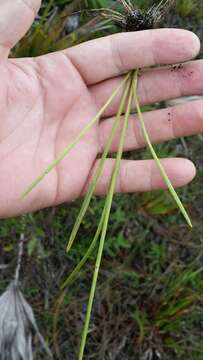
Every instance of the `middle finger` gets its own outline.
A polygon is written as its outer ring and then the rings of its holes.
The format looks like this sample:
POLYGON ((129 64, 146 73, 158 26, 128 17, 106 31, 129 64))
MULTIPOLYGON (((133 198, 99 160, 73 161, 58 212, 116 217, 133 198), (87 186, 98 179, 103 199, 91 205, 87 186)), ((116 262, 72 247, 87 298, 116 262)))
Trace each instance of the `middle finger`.
MULTIPOLYGON (((142 70, 138 83, 138 96, 141 105, 151 104, 153 103, 189 95, 201 94, 203 91, 203 60, 197 60, 174 66, 142 70)), ((90 87, 89 89, 96 103, 98 108, 101 108, 115 89, 123 79, 123 77, 116 77, 90 87)), ((119 93, 103 115, 105 117, 114 115, 117 112, 123 91, 119 93)))

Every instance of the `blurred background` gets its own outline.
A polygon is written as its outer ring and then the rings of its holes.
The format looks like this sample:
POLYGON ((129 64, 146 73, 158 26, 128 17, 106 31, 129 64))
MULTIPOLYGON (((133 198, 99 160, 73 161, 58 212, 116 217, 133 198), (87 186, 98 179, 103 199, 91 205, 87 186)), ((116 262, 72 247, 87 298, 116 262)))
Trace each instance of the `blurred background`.
MULTIPOLYGON (((191 184, 177 191, 193 220, 193 229, 189 230, 167 192, 154 192, 142 194, 119 194, 114 197, 113 205, 94 307, 90 327, 85 359, 104 360, 149 360, 172 359, 203 360, 203 354, 203 185, 203 134, 187 138, 183 138, 154 146, 160 157, 179 156, 190 158, 197 166, 197 176, 191 184)), ((26 216, 26 244, 21 277, 23 289, 27 299, 33 308, 41 330, 51 349, 56 353, 57 347, 63 360, 72 360, 76 359, 91 281, 95 255, 90 259, 77 280, 68 291, 58 322, 55 345, 53 339, 53 322, 54 304, 59 295, 60 286, 83 255, 95 232, 104 202, 102 198, 93 198, 74 247, 68 255, 64 252, 68 237, 77 216, 81 203, 81 199, 58 207, 37 212, 26 216)), ((100 16, 83 10, 97 9, 105 7, 120 8, 117 2, 109 0, 55 0, 49 1, 43 0, 40 11, 31 29, 10 55, 16 57, 35 56, 67 47, 120 30, 100 16)), ((16 263, 17 244, 22 228, 21 218, 14 218, 0 221, 0 294, 12 278, 16 263)), ((203 39, 203 2, 196 0, 176 0, 176 6, 171 8, 161 26, 180 27, 192 30, 203 39)), ((128 158, 150 158, 148 150, 144 149, 126 154, 128 158)), ((146 10, 157 1, 147 0, 135 0, 135 5, 146 10)), ((36 342, 36 359, 46 359, 45 355, 41 354, 36 342)), ((154 107, 161 107, 165 104, 155 104, 154 107)), ((199 57, 203 56, 201 51, 199 57)))

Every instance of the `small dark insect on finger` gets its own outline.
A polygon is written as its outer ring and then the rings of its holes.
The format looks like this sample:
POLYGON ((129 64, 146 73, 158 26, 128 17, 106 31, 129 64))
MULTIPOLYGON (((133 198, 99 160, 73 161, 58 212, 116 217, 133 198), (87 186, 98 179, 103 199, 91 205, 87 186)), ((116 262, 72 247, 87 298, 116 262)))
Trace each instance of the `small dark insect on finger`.
POLYGON ((182 63, 181 63, 177 65, 172 65, 171 72, 177 71, 183 69, 184 67, 182 63))

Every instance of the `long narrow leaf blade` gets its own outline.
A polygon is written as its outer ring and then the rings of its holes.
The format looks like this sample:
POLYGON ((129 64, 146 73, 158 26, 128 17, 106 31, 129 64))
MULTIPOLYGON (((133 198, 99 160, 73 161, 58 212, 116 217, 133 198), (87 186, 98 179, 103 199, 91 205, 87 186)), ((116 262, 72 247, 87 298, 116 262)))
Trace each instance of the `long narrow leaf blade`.
POLYGON ((25 198, 44 178, 44 177, 50 173, 67 155, 73 147, 77 145, 77 144, 82 138, 89 130, 99 119, 104 112, 111 103, 120 90, 123 86, 129 77, 128 73, 124 79, 114 91, 107 101, 92 120, 86 125, 73 141, 64 148, 64 149, 53 162, 50 163, 47 167, 31 184, 23 193, 20 197, 25 198))
MULTIPOLYGON (((104 244, 106 236, 108 224, 111 208, 115 188, 120 166, 125 138, 127 131, 130 112, 132 102, 133 90, 131 85, 128 99, 127 110, 126 110, 124 122, 118 150, 113 171, 110 184, 108 193, 106 198, 105 207, 106 207, 105 214, 101 236, 95 266, 90 293, 84 327, 83 326, 82 338, 79 351, 78 360, 82 360, 83 358, 86 342, 92 309, 93 302, 95 294, 97 281, 103 252, 104 244)), ((130 72, 131 76, 132 78, 132 74, 130 72)))
POLYGON ((78 231, 86 212, 93 194, 103 170, 104 164, 108 154, 115 134, 119 124, 120 117, 123 111, 124 106, 129 89, 129 86, 126 86, 126 88, 121 99, 121 102, 114 122, 108 139, 97 169, 92 181, 87 191, 84 199, 79 213, 73 228, 69 239, 66 251, 68 252, 71 248, 72 246, 78 231))
POLYGON ((192 228, 192 224, 190 219, 183 205, 174 188, 160 161, 157 156, 155 151, 153 147, 146 129, 143 116, 141 110, 137 94, 137 81, 138 73, 136 70, 135 80, 133 88, 134 92, 134 97, 137 110, 138 116, 141 126, 145 140, 152 155, 156 163, 161 175, 171 194, 173 198, 181 212, 189 226, 192 228))

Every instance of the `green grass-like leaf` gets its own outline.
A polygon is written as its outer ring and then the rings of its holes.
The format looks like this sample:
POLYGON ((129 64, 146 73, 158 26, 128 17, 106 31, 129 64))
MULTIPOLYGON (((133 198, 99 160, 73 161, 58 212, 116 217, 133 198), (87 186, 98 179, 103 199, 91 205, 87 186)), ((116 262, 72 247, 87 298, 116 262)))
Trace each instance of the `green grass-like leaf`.
POLYGON ((122 97, 117 114, 110 133, 108 140, 106 144, 100 160, 99 163, 98 167, 91 183, 90 184, 85 196, 82 206, 78 215, 70 236, 67 247, 67 252, 69 251, 72 246, 80 226, 82 222, 89 205, 90 201, 92 197, 98 182, 103 170, 104 164, 108 154, 114 137, 119 124, 120 117, 122 113, 126 99, 129 88, 129 86, 126 86, 123 97, 122 97))
MULTIPOLYGON (((120 121, 120 118, 124 108, 129 90, 130 82, 129 79, 124 91, 115 120, 113 124, 112 129, 106 144, 96 172, 86 194, 81 208, 70 236, 67 248, 67 251, 69 251, 73 243, 85 214, 88 207, 96 186, 101 174, 103 169, 104 163, 106 159, 116 131, 120 121)), ((83 257, 62 285, 61 288, 62 292, 57 300, 56 305, 54 316, 54 322, 53 326, 54 330, 54 343, 56 344, 57 323, 58 323, 59 312, 64 300, 68 288, 74 281, 94 250, 101 232, 106 212, 106 204, 103 209, 99 224, 95 235, 88 249, 83 257)))
POLYGON ((124 143, 127 131, 128 126, 128 122, 131 109, 133 94, 133 90, 132 81, 134 73, 133 71, 131 74, 131 83, 128 100, 123 127, 120 140, 117 154, 113 171, 109 188, 106 198, 105 207, 105 212, 104 219, 98 251, 95 266, 90 293, 85 320, 82 336, 78 358, 78 360, 82 360, 83 358, 86 342, 89 326, 90 319, 91 315, 93 302, 95 294, 97 281, 103 252, 104 244, 106 237, 109 219, 112 203, 114 193, 117 179, 119 173, 123 150, 124 143))
MULTIPOLYGON (((162 165, 156 154, 151 142, 145 126, 144 120, 139 103, 137 92, 136 84, 135 82, 133 87, 134 91, 134 97, 137 110, 138 116, 145 140, 148 147, 156 163, 161 175, 171 194, 173 198, 181 212, 189 226, 192 228, 192 224, 190 219, 183 205, 174 188, 162 165)), ((135 76, 136 79, 138 76, 138 71, 136 71, 135 76)))
POLYGON ((130 75, 128 73, 127 75, 117 88, 113 91, 112 95, 109 97, 107 101, 91 121, 87 124, 73 141, 64 148, 64 149, 53 162, 50 163, 47 167, 31 184, 23 193, 20 198, 25 198, 45 177, 47 175, 66 157, 73 147, 77 145, 77 144, 94 124, 97 122, 106 109, 111 103, 119 91, 123 86, 126 82, 130 75))

